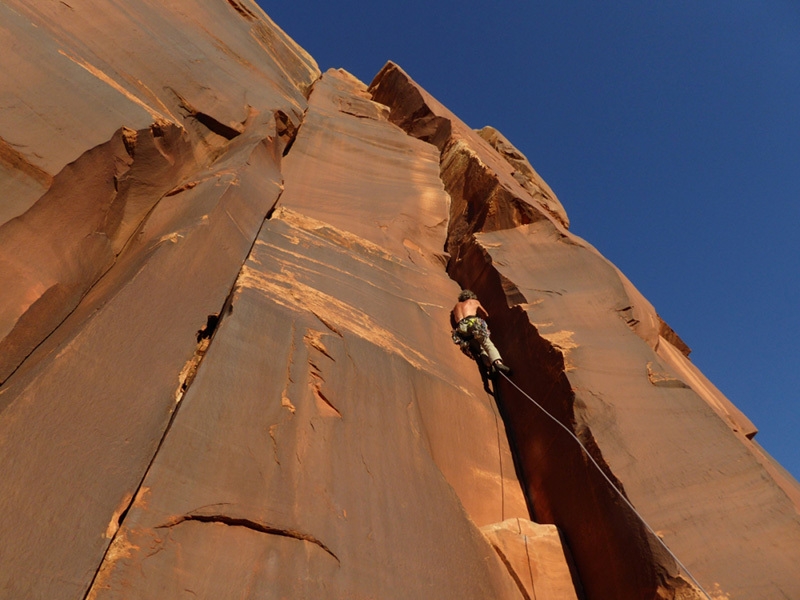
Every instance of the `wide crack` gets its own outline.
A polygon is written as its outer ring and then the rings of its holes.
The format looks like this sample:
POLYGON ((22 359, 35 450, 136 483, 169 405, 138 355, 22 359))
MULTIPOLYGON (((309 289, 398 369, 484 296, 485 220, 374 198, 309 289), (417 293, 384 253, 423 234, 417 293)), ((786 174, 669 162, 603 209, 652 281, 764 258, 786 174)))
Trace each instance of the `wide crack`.
POLYGON ((483 248, 474 237, 476 233, 514 229, 524 224, 547 220, 559 231, 545 207, 535 208, 535 200, 523 200, 503 184, 481 142, 472 143, 472 134, 395 65, 389 64, 376 76, 369 88, 374 100, 390 107, 390 120, 412 136, 434 144, 440 150, 440 178, 452 201, 446 247, 451 256, 447 272, 461 287, 474 290, 491 316, 492 338, 515 373, 513 379, 523 393, 502 381, 495 384, 495 398, 502 416, 530 512, 541 522, 557 524, 576 562, 584 588, 591 595, 648 598, 664 591, 660 584, 664 571, 673 572, 676 567, 663 557, 642 522, 621 502, 611 481, 616 481, 587 427, 580 429, 598 468, 590 464, 580 445, 566 433, 576 431, 575 395, 567 375, 564 356, 557 346, 541 336, 518 301, 525 299, 513 283, 505 278, 493 264, 489 249, 483 248), (567 431, 544 417, 526 395, 536 399, 567 431), (601 553, 591 539, 606 548, 601 553))

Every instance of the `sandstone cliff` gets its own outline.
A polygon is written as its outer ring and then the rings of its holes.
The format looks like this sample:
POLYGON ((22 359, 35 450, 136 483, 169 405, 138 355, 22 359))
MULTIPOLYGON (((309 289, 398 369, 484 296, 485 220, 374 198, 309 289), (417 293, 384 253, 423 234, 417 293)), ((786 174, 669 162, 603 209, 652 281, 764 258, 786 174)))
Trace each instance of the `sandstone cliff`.
POLYGON ((367 85, 340 69, 321 74, 315 62, 250 0, 182 0, 168 3, 85 0, 36 4, 12 0, 0 5, 5 42, 0 80, 6 100, 0 122, 0 279, 4 291, 0 305, 0 598, 626 598, 800 598, 800 487, 754 443, 755 427, 687 360, 688 349, 628 280, 590 245, 568 231, 568 216, 556 196, 509 140, 490 127, 475 133, 391 62, 367 85), (450 340, 449 311, 461 286, 474 289, 491 314, 492 335, 515 375, 490 384, 450 340), (533 402, 541 404, 589 450, 591 457, 533 402))

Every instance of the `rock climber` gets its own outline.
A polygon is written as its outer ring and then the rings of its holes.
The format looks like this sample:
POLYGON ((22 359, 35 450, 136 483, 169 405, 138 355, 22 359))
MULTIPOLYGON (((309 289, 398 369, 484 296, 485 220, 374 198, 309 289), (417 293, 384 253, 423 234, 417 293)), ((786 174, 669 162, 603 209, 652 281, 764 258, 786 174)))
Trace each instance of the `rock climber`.
POLYGON ((511 374, 511 369, 504 364, 498 351, 490 339, 490 333, 487 323, 480 315, 488 319, 488 313, 478 300, 475 293, 465 289, 458 295, 458 301, 451 312, 455 326, 452 332, 452 338, 465 354, 481 362, 487 369, 499 371, 507 375, 511 374))

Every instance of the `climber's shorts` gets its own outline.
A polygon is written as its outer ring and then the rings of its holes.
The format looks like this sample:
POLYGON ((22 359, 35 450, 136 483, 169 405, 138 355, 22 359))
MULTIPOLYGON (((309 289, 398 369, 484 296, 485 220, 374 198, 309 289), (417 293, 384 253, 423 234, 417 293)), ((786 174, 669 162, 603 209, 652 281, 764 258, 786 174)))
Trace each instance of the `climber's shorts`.
POLYGON ((486 321, 476 316, 469 316, 459 321, 452 333, 453 342, 460 346, 463 350, 467 350, 469 345, 473 340, 480 343, 489 338, 490 333, 486 321))

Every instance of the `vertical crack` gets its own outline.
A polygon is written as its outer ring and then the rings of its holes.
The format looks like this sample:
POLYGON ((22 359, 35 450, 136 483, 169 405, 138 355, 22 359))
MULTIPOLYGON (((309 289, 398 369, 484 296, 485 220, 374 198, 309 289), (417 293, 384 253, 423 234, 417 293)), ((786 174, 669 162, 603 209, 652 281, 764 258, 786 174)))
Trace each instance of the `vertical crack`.
MULTIPOLYGON (((168 192, 160 176, 173 168, 177 158, 159 150, 163 159, 154 161, 155 149, 142 143, 146 134, 152 137, 152 142, 171 134, 167 145, 178 155, 176 147, 184 142, 174 137, 178 131, 176 127, 165 128, 155 123, 148 128, 136 131, 123 126, 106 142, 87 150, 73 163, 51 178, 47 191, 36 202, 40 210, 34 218, 33 230, 38 229, 36 224, 52 218, 61 202, 70 197, 68 190, 73 189, 78 180, 97 178, 103 173, 91 165, 93 156, 104 156, 103 164, 112 163, 124 164, 126 168, 111 175, 114 189, 105 199, 99 194, 94 200, 95 204, 105 206, 105 212, 91 216, 80 228, 86 235, 81 241, 71 236, 66 242, 67 263, 82 259, 96 264, 94 274, 69 283, 64 273, 18 317, 10 332, 0 342, 0 386, 10 379, 55 332, 59 330, 83 303, 85 299, 110 273, 135 236, 168 192), (147 187, 153 201, 145 212, 132 221, 126 238, 120 231, 119 208, 126 206, 130 197, 142 192, 147 187), (80 245, 90 239, 96 242, 102 239, 107 247, 104 262, 84 256, 78 260, 80 245), (155 173, 151 178, 142 179, 131 175, 141 169, 148 164, 155 173), (124 176, 125 182, 124 190, 119 190, 124 176), (122 149, 113 148, 117 142, 122 144, 122 149), (144 148, 137 151, 137 144, 144 148)), ((12 222, 0 227, 11 242, 17 235, 12 222)), ((4 141, 0 137, 0 165, 4 162, 4 141)), ((91 195, 81 200, 80 205, 93 199, 91 195)), ((36 252, 27 259, 38 261, 36 252)))
POLYGON ((500 493, 501 509, 501 522, 505 520, 505 482, 502 452, 502 441, 500 429, 500 417, 492 395, 487 394, 489 403, 495 420, 498 457, 501 489, 500 493))
MULTIPOLYGON (((541 335, 518 303, 525 299, 516 286, 502 277, 489 252, 474 236, 480 232, 507 230, 526 224, 543 221, 564 243, 574 243, 544 208, 524 200, 493 170, 490 149, 473 139, 471 130, 445 110, 397 66, 389 62, 368 87, 373 99, 390 107, 390 120, 411 136, 436 145, 440 152, 439 177, 451 199, 445 247, 450 256, 447 272, 461 287, 474 290, 492 317, 492 329, 498 338, 495 343, 517 374, 513 383, 517 390, 503 382, 494 386, 496 404, 504 423, 518 476, 533 519, 535 497, 539 520, 556 524, 574 539, 582 539, 581 534, 588 526, 607 539, 604 552, 583 542, 572 547, 584 588, 594 595, 606 596, 611 592, 632 597, 650 597, 659 587, 658 577, 675 567, 653 553, 653 539, 619 502, 611 483, 614 477, 605 463, 596 472, 579 447, 561 435, 565 433, 540 417, 533 405, 522 396, 530 394, 556 415, 553 419, 569 433, 576 431, 576 395, 567 376, 567 365, 559 348, 541 335), (591 492, 591 502, 584 497, 591 492)), ((595 443, 587 457, 603 456, 595 443)))
POLYGON ((524 584, 508 558, 498 545, 491 543, 492 547, 495 551, 517 587, 524 600, 533 600, 527 590, 524 584))
MULTIPOLYGON (((84 596, 84 600, 88 598, 108 556, 109 550, 113 547, 123 523, 141 490, 144 483, 176 419, 184 398, 195 378, 204 358, 209 350, 224 318, 233 311, 233 299, 243 270, 267 221, 271 219, 283 193, 283 182, 281 182, 281 190, 277 195, 274 202, 264 216, 219 312, 208 315, 206 324, 198 330, 196 335, 197 347, 194 356, 189 360, 179 376, 180 384, 175 394, 175 404, 167 424, 149 463, 128 503, 120 512, 117 521, 117 527, 101 559, 84 596)), ((287 114, 279 110, 274 112, 276 136, 282 140, 285 145, 282 152, 284 158, 291 149, 307 112, 307 108, 296 127, 287 114)), ((338 558, 323 544, 307 535, 309 541, 318 545, 338 560, 338 558)), ((145 215, 142 223, 146 222, 154 207, 145 215)), ((234 132, 225 130, 226 134, 235 138, 234 132)), ((265 527, 265 532, 278 533, 279 530, 272 531, 265 527)), ((201 517, 191 517, 195 520, 201 520, 201 517)))
POLYGON ((175 403, 167 425, 149 462, 128 504, 120 513, 117 530, 111 539, 84 595, 82 600, 87 600, 106 561, 109 552, 117 538, 124 521, 139 494, 146 479, 178 415, 183 399, 188 392, 202 363, 216 336, 225 317, 233 311, 233 299, 243 270, 252 253, 254 248, 271 213, 283 193, 281 188, 271 209, 264 217, 240 266, 219 312, 209 315, 205 326, 201 327, 196 334, 197 342, 197 348, 194 355, 181 372, 181 382, 176 393, 175 403))
POLYGON ((531 588, 533 595, 533 600, 537 600, 536 593, 536 583, 535 585, 533 570, 531 564, 531 558, 529 548, 529 539, 527 534, 522 534, 524 542, 529 575, 531 583, 531 588))

